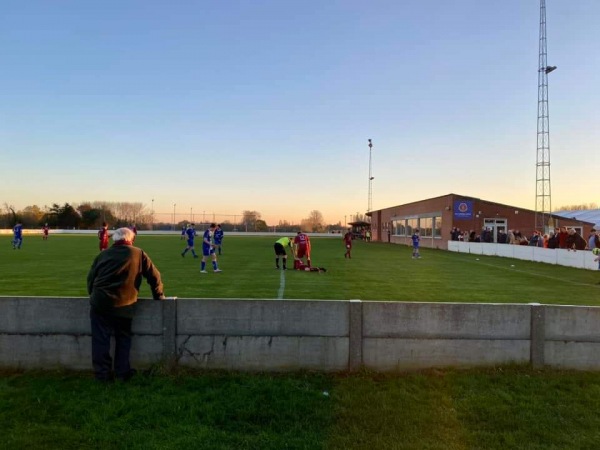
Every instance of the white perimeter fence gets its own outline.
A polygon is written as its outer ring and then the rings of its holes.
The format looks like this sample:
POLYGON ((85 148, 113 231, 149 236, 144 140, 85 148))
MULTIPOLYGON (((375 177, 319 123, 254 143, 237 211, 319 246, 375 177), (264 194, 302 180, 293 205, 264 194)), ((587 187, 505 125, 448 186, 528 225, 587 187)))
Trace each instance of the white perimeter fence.
POLYGON ((599 270, 598 262, 594 262, 595 256, 591 251, 581 250, 576 251, 561 249, 550 249, 530 246, 518 245, 502 244, 449 241, 448 246, 449 251, 479 255, 498 256, 565 266, 591 270, 599 270))

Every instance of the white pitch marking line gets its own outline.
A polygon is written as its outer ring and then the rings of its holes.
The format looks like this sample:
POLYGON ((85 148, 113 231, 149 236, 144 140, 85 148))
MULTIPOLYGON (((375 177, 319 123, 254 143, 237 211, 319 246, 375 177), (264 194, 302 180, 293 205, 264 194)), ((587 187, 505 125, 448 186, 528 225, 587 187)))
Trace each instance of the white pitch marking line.
POLYGON ((285 272, 286 271, 282 270, 280 272, 280 283, 278 293, 278 297, 276 297, 280 300, 283 299, 284 292, 285 288, 285 272))

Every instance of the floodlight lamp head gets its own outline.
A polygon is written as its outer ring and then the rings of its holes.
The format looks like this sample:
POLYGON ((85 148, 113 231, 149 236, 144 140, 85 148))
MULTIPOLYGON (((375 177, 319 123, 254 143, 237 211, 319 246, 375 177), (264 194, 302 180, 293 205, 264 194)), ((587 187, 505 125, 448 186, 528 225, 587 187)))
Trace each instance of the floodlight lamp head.
POLYGON ((546 74, 548 74, 552 72, 557 69, 557 66, 547 66, 544 70, 546 74))

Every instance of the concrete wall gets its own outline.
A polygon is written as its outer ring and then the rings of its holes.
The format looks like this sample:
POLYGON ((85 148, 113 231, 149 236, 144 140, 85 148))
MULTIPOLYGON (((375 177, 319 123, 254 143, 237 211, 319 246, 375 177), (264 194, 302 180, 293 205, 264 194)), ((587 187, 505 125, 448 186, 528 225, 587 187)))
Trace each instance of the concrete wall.
POLYGON ((499 244, 468 242, 448 241, 448 250, 461 253, 469 253, 477 255, 483 255, 507 257, 523 260, 533 261, 564 266, 592 270, 599 270, 599 265, 591 251, 582 250, 574 251, 570 251, 563 249, 550 249, 538 247, 517 245, 499 244))
MULTIPOLYGON (((600 308, 525 304, 476 304, 331 301, 179 299, 175 301, 140 300, 133 324, 134 335, 132 354, 133 366, 146 367, 156 363, 178 364, 185 367, 258 371, 280 371, 304 369, 328 371, 354 370, 363 367, 378 371, 387 371, 450 366, 481 366, 511 363, 530 363, 536 367, 548 366, 566 368, 600 370, 600 308)), ((91 369, 91 347, 88 298, 56 298, 0 297, 0 368, 48 369, 52 368, 91 369)))

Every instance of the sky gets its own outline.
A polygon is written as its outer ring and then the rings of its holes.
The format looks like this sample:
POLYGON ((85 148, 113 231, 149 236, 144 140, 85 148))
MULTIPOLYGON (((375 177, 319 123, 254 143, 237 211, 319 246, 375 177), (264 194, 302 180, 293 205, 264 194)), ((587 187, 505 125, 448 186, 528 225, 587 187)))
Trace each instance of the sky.
MULTIPOLYGON (((0 23, 0 203, 23 207, 91 201, 141 202, 159 213, 190 211, 221 215, 239 215, 244 210, 257 210, 268 224, 300 220, 318 209, 328 224, 349 221, 351 215, 368 211, 369 139, 372 139, 372 210, 454 193, 535 210, 539 28, 539 0, 507 0, 492 2, 477 0, 343 0, 145 1, 109 0, 98 2, 29 0, 4 0, 0 23)), ((548 63, 559 67, 549 75, 549 112, 552 206, 598 202, 600 71, 600 0, 546 0, 548 63)))

